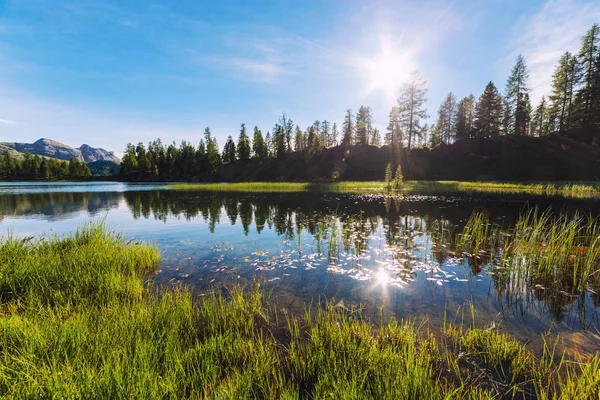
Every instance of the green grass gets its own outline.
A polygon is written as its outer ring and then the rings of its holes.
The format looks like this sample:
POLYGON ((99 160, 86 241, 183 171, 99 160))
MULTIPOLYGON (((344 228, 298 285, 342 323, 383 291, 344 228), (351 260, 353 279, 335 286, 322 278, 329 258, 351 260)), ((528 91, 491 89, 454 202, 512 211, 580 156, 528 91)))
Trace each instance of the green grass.
POLYGON ((99 225, 87 225, 71 237, 29 241, 8 237, 0 245, 0 398, 232 398, 448 399, 533 397, 542 398, 596 398, 600 394, 599 355, 584 363, 555 362, 550 352, 537 359, 519 343, 497 332, 447 324, 441 338, 436 338, 422 325, 392 320, 376 328, 362 317, 361 311, 325 304, 314 315, 294 316, 279 313, 269 306, 259 282, 249 288, 234 287, 226 295, 221 291, 211 291, 195 299, 187 289, 159 291, 144 285, 144 279, 157 263, 159 254, 154 248, 142 243, 130 243, 99 225))
POLYGON ((505 228, 491 223, 485 213, 475 212, 467 222, 464 229, 457 239, 457 248, 469 255, 486 254, 491 261, 495 260, 499 268, 494 272, 499 283, 511 286, 513 291, 521 293, 523 285, 550 290, 560 291, 575 295, 580 294, 588 289, 598 291, 600 287, 600 222, 594 218, 577 215, 570 217, 563 215, 554 218, 549 210, 541 212, 536 208, 521 216, 513 228, 505 228))
POLYGON ((260 192, 265 193, 274 192, 281 193, 314 191, 319 192, 379 193, 415 195, 486 195, 484 194, 551 196, 574 198, 592 198, 600 196, 600 183, 590 182, 519 183, 471 182, 447 181, 404 181, 400 189, 389 189, 387 183, 379 180, 374 182, 337 182, 331 183, 271 182, 225 183, 190 184, 176 184, 169 186, 175 190, 189 190, 213 192, 260 192))

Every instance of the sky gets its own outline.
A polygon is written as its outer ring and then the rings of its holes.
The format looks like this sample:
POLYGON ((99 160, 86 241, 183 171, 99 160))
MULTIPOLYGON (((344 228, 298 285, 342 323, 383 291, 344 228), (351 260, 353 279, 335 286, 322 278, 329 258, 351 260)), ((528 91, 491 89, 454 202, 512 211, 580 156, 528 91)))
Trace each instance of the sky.
POLYGON ((317 120, 341 123, 346 109, 356 110, 362 105, 372 107, 376 126, 383 132, 400 86, 412 70, 418 70, 427 82, 427 108, 433 122, 440 104, 450 91, 459 99, 472 93, 478 97, 491 79, 502 92, 508 75, 517 55, 522 52, 529 66, 533 105, 549 91, 550 78, 560 55, 567 50, 578 52, 582 37, 593 22, 600 22, 600 1, 594 0, 435 0, 413 1, 393 0, 216 1, 184 0, 0 0, 0 141, 32 142, 44 136, 75 147, 85 143, 121 154, 127 143, 148 142, 159 137, 165 142, 187 140, 197 145, 208 125, 222 147, 228 135, 237 138, 241 122, 251 129, 256 125, 266 134, 283 111, 303 129, 317 120))

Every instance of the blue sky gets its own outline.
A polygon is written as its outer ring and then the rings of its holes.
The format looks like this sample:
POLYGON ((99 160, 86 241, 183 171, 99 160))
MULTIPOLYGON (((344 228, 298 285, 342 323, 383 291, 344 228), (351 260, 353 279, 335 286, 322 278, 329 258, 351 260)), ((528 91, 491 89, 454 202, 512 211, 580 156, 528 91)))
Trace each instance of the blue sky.
POLYGON ((0 0, 0 141, 33 141, 45 136, 76 147, 84 142, 121 153, 127 142, 147 142, 160 136, 166 142, 188 140, 197 143, 208 125, 223 145, 228 134, 237 137, 242 122, 251 127, 258 125, 265 133, 270 130, 283 110, 303 128, 318 119, 341 123, 345 109, 368 105, 373 109, 377 126, 383 131, 398 87, 411 70, 418 69, 429 85, 427 109, 433 119, 442 100, 450 90, 459 98, 472 93, 478 96, 490 79, 502 90, 517 53, 523 53, 530 67, 534 101, 547 92, 552 72, 561 52, 578 49, 581 37, 593 22, 600 22, 600 2, 594 0, 380 1, 330 0, 229 1, 25 0, 0 0))

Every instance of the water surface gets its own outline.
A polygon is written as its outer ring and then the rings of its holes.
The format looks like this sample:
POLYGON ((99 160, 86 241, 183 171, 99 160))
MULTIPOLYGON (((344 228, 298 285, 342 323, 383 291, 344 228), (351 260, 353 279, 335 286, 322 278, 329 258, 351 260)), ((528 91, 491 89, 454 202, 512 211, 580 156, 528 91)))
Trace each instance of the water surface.
POLYGON ((154 241, 164 256, 154 280, 158 285, 191 285, 199 295, 208 288, 251 282, 258 277, 264 280, 274 302, 280 309, 299 314, 311 303, 331 299, 344 308, 364 304, 366 315, 374 321, 391 317, 426 321, 433 330, 440 329, 445 318, 471 320, 471 304, 477 325, 498 327, 539 348, 544 333, 559 333, 572 349, 587 355, 600 349, 600 298, 591 290, 579 296, 512 283, 498 282, 488 258, 453 254, 448 232, 458 232, 475 209, 485 210, 493 221, 507 227, 515 222, 520 212, 536 206, 542 209, 550 207, 556 213, 600 215, 600 205, 593 201, 570 201, 541 198, 504 198, 480 199, 413 197, 405 199, 374 195, 299 193, 291 194, 249 194, 178 192, 160 184, 129 184, 105 182, 101 183, 0 183, 0 230, 17 235, 68 234, 85 221, 104 219, 109 227, 131 238, 154 241))

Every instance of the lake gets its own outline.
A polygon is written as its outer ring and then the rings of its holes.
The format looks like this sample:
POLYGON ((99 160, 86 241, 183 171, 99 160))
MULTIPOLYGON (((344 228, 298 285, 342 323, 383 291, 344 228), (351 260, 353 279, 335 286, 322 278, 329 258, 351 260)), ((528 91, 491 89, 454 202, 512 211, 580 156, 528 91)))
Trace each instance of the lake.
POLYGON ((287 312, 299 314, 312 304, 329 301, 346 308, 364 305, 364 314, 374 322, 391 317, 426 322, 435 333, 446 320, 464 320, 479 326, 495 326, 540 350, 544 334, 560 334, 568 349, 587 355, 600 349, 600 296, 592 289, 575 296, 560 288, 531 287, 523 282, 498 282, 493 259, 475 254, 462 255, 452 251, 453 233, 460 231, 474 210, 484 210, 493 222, 507 228, 513 225, 520 214, 537 206, 541 211, 550 208, 553 213, 600 215, 599 201, 538 198, 489 198, 395 197, 377 194, 304 193, 282 194, 259 194, 209 193, 171 190, 167 184, 84 183, 0 183, 0 228, 2 233, 25 237, 69 233, 85 222, 104 220, 109 228, 122 233, 127 239, 155 242, 162 254, 161 266, 152 279, 157 287, 190 285, 199 297, 209 288, 248 284, 258 279, 265 285, 273 304, 287 312))

